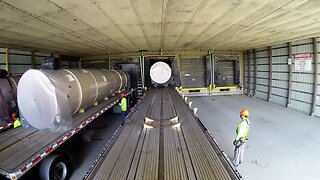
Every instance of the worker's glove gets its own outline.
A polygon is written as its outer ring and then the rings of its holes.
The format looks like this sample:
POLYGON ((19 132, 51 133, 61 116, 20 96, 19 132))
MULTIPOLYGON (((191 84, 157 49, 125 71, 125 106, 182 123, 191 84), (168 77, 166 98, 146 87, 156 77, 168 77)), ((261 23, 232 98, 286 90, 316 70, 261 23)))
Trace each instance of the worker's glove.
POLYGON ((243 143, 248 139, 243 137, 239 139, 241 140, 240 141, 243 143))
POLYGON ((234 140, 233 143, 233 145, 237 147, 241 145, 243 143, 239 140, 234 140))

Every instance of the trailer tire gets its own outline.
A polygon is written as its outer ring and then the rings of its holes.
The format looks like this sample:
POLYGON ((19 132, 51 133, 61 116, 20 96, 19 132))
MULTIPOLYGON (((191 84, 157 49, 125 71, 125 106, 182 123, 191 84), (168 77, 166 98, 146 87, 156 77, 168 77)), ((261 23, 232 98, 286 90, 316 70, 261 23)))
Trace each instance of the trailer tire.
POLYGON ((64 180, 69 179, 69 177, 71 174, 71 169, 72 169, 68 160, 61 155, 56 154, 52 154, 47 157, 41 162, 39 171, 40 179, 47 180, 64 180))

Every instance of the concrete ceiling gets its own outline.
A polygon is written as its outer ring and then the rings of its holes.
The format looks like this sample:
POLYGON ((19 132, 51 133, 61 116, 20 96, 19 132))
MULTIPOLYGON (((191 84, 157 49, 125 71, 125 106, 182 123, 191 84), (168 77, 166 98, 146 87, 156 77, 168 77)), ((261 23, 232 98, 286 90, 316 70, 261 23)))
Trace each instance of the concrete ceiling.
POLYGON ((0 39, 0 46, 23 47, 35 50, 43 50, 60 53, 82 55, 93 55, 124 52, 130 52, 142 50, 200 50, 214 49, 219 50, 242 50, 291 40, 318 36, 320 27, 320 0, 315 0, 0 0, 0 39))

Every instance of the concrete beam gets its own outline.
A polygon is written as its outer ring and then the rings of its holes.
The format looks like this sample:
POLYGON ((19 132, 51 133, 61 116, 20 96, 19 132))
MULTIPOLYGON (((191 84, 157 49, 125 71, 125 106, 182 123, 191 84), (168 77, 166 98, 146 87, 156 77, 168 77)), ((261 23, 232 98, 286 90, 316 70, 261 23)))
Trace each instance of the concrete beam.
MULTIPOLYGON (((184 50, 175 51, 167 50, 164 50, 160 51, 144 51, 144 57, 153 56, 178 56, 176 55, 182 56, 193 57, 200 56, 204 56, 208 55, 208 51, 206 50, 196 50, 192 51, 184 50)), ((82 60, 85 61, 98 60, 110 58, 114 58, 133 57, 139 57, 141 54, 141 52, 127 52, 123 53, 114 53, 102 55, 92 56, 82 57, 82 60)), ((241 52, 239 51, 214 51, 213 50, 212 55, 240 55, 241 52)))

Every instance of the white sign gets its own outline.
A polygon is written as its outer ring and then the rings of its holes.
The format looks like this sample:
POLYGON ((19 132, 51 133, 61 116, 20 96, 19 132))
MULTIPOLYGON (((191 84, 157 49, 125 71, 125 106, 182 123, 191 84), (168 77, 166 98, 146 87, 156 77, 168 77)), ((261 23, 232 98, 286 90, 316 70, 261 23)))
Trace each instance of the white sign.
POLYGON ((310 71, 312 70, 311 66, 312 56, 311 58, 311 53, 303 53, 301 54, 296 54, 294 55, 295 69, 297 71, 310 71))

